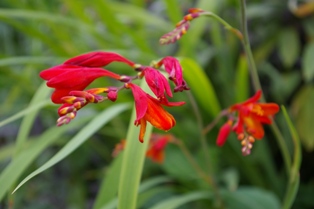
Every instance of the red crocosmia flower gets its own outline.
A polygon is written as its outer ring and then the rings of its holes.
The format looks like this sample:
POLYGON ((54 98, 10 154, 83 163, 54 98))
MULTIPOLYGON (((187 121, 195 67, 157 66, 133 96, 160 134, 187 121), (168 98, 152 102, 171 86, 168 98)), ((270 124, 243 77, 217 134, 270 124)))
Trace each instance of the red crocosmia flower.
POLYGON ((244 102, 231 106, 229 110, 232 112, 237 111, 238 113, 238 120, 234 128, 234 129, 237 134, 241 134, 245 131, 256 139, 262 139, 264 135, 264 130, 262 124, 271 124, 272 120, 268 117, 275 115, 279 110, 279 106, 275 103, 257 103, 261 96, 261 91, 257 91, 255 95, 244 102))
POLYGON ((168 131, 174 126, 176 122, 173 116, 165 110, 163 109, 162 105, 159 100, 152 97, 148 94, 143 91, 140 87, 136 85, 131 83, 125 84, 126 88, 131 88, 135 101, 136 115, 135 126, 141 125, 140 130, 139 141, 142 142, 145 134, 147 121, 157 128, 161 130, 168 131))
POLYGON ((176 92, 185 90, 189 90, 185 81, 183 78, 182 68, 179 62, 176 58, 168 56, 164 58, 157 64, 157 66, 161 66, 163 64, 166 71, 169 75, 169 79, 173 81, 176 86, 174 90, 176 92))
POLYGON ((149 147, 146 153, 146 156, 156 163, 162 163, 164 160, 165 153, 165 149, 168 143, 173 141, 173 137, 170 135, 165 135, 153 134, 150 140, 149 147))
POLYGON ((81 66, 90 67, 103 67, 111 63, 112 62, 122 62, 131 66, 132 67, 134 67, 135 63, 114 52, 104 52, 98 51, 96 52, 91 52, 74 57, 64 62, 64 64, 81 66))
POLYGON ((113 78, 118 80, 120 79, 120 75, 114 73, 104 69, 100 68, 92 68, 84 67, 69 65, 59 65, 45 70, 40 73, 40 77, 47 81, 47 86, 55 89, 51 97, 52 101, 57 104, 63 104, 61 98, 70 94, 68 93, 75 90, 80 91, 84 89, 92 82, 96 79, 100 77, 104 77, 104 76, 113 78))
POLYGON ((165 93, 166 92, 169 97, 172 97, 172 93, 170 87, 170 86, 167 80, 159 71, 154 69, 150 67, 146 67, 144 71, 143 70, 146 82, 157 98, 161 98, 164 97, 165 93))
POLYGON ((263 124, 271 124, 272 122, 271 117, 276 114, 279 110, 279 106, 275 103, 259 103, 258 101, 261 96, 262 91, 257 91, 256 94, 244 102, 233 105, 228 109, 223 111, 221 114, 223 115, 227 115, 229 119, 220 129, 216 142, 218 146, 222 146, 225 142, 230 132, 232 131, 236 132, 238 140, 241 141, 242 151, 243 156, 250 155, 255 139, 261 139, 264 137, 264 133, 263 124))
POLYGON ((232 120, 228 120, 220 129, 217 139, 216 144, 219 146, 223 146, 227 139, 232 129, 232 122, 233 124, 232 120))

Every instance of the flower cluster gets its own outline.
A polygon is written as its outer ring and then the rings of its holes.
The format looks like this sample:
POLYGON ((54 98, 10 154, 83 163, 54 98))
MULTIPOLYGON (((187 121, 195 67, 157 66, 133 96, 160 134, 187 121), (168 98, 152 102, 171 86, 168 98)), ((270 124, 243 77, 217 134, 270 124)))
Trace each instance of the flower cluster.
POLYGON ((165 44, 168 44, 173 43, 180 39, 184 34, 186 34, 190 26, 190 22, 194 19, 205 13, 205 11, 197 8, 192 8, 188 10, 188 14, 184 16, 183 20, 182 20, 176 24, 176 26, 174 30, 162 36, 159 41, 161 45, 165 44))
MULTIPOLYGON (((176 140, 172 135, 168 134, 162 135, 164 134, 153 134, 151 135, 146 155, 146 157, 151 159, 154 162, 159 163, 163 163, 165 156, 165 149, 169 142, 170 143, 174 143, 177 141, 176 140)), ((116 145, 112 153, 112 156, 115 157, 122 151, 125 149, 126 144, 126 140, 121 140, 120 143, 116 144, 116 145)))
POLYGON ((58 126, 68 123, 76 117, 77 111, 90 103, 98 103, 105 100, 116 101, 118 96, 118 92, 123 89, 131 89, 133 94, 136 108, 136 115, 135 126, 140 125, 140 131, 139 140, 143 142, 147 122, 151 123, 154 127, 165 131, 169 130, 174 126, 176 122, 173 116, 164 109, 163 106, 181 106, 186 102, 170 102, 167 98, 173 96, 168 80, 158 69, 162 67, 168 74, 170 80, 175 84, 174 92, 182 91, 189 89, 183 78, 182 69, 178 60, 172 57, 166 57, 162 59, 153 66, 144 66, 135 63, 116 53, 110 52, 91 52, 74 57, 64 62, 64 63, 42 71, 39 76, 47 81, 47 86, 55 89, 51 97, 52 102, 58 104, 62 104, 58 110, 59 118, 57 121, 58 126), (113 62, 122 62, 133 68, 137 72, 135 76, 120 75, 102 68, 113 62), (94 80, 101 77, 107 77, 125 83, 120 86, 114 86, 86 89, 94 80), (133 83, 133 80, 142 78, 144 77, 149 87, 155 95, 155 98, 143 91, 140 87, 133 83), (106 94, 106 96, 100 95, 101 94, 106 94))
POLYGON ((225 142, 231 131, 233 131, 239 136, 237 137, 241 142, 243 155, 249 155, 253 146, 255 139, 261 139, 264 137, 264 133, 263 124, 271 124, 272 122, 271 117, 279 111, 279 106, 275 103, 259 103, 258 101, 261 96, 261 91, 257 91, 256 94, 247 100, 245 102, 233 105, 225 112, 228 117, 227 122, 221 127, 216 141, 218 146, 222 146, 225 142))

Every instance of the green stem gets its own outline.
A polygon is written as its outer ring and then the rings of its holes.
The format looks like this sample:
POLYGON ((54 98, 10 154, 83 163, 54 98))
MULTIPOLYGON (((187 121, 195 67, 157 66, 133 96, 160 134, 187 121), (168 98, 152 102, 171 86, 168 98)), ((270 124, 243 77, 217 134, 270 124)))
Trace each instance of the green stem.
POLYGON ((224 208, 223 202, 219 192, 219 189, 212 177, 211 175, 207 175, 202 169, 199 165, 194 159, 192 155, 186 147, 184 143, 182 141, 178 140, 175 141, 175 142, 181 150, 189 162, 195 170, 198 175, 206 182, 211 186, 213 190, 216 197, 217 203, 216 203, 219 208, 224 208))
MULTIPOLYGON (((255 91, 262 90, 261 85, 259 79, 257 68, 254 60, 250 44, 248 33, 247 21, 246 16, 246 2, 245 0, 241 0, 241 20, 243 29, 243 37, 244 35, 242 42, 247 58, 250 68, 251 76, 253 84, 255 91)), ((283 158, 285 165, 286 170, 288 175, 289 175, 291 166, 291 160, 288 148, 287 147, 284 139, 278 127, 274 121, 271 126, 273 133, 274 133, 280 148, 283 158)), ((262 101, 266 102, 265 101, 265 100, 262 96, 262 101)))
POLYGON ((291 134, 294 145, 294 150, 293 161, 291 169, 291 175, 290 173, 289 183, 287 187, 285 196, 283 201, 282 206, 283 209, 290 209, 295 199, 299 186, 299 179, 300 181, 299 173, 301 162, 301 149, 300 140, 296 130, 295 129, 284 106, 281 107, 282 110, 287 123, 291 134))
POLYGON ((199 109, 194 97, 190 91, 187 91, 187 94, 191 103, 192 107, 193 110, 196 117, 197 122, 200 135, 199 139, 200 139, 201 146, 202 146, 205 158, 206 165, 208 165, 207 168, 208 173, 211 170, 209 166, 210 166, 209 158, 210 160, 210 158, 208 150, 208 146, 207 142, 203 133, 203 124, 201 115, 199 111, 199 109))
POLYGON ((225 26, 225 28, 233 33, 241 40, 243 39, 243 36, 241 32, 235 28, 233 27, 228 23, 220 17, 217 15, 211 12, 206 11, 201 14, 202 15, 214 18, 216 20, 221 23, 221 24, 225 26))
MULTIPOLYGON (((203 129, 204 125, 203 124, 201 115, 197 104, 194 97, 190 91, 187 91, 187 94, 191 103, 198 125, 198 130, 199 128, 201 146, 202 146, 205 157, 205 162, 207 166, 207 171, 209 175, 206 175, 206 173, 204 173, 206 179, 208 179, 207 182, 209 182, 212 186, 216 196, 217 200, 217 205, 222 208, 223 208, 223 204, 222 199, 219 194, 218 187, 213 179, 211 174, 211 170, 210 165, 211 165, 209 160, 210 158, 208 150, 208 146, 203 129)), ((183 153, 187 156, 188 156, 187 153, 183 153)), ((193 159, 190 155, 190 160, 193 159)), ((203 172, 199 174, 203 175, 203 172)), ((196 163, 197 167, 199 166, 196 163)), ((188 150, 186 149, 185 149, 186 151, 188 150)))

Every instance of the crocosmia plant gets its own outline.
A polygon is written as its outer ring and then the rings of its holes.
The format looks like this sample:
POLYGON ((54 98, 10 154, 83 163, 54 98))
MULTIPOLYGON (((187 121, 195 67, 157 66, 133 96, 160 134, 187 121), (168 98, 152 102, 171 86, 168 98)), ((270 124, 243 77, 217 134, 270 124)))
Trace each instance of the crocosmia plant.
POLYGON ((314 3, 310 0, 266 1, 174 0, 156 1, 134 0, 45 1, 25 0, 0 0, 0 100, 0 209, 52 209, 56 208, 123 209, 314 209, 313 197, 314 191, 313 167, 314 137, 313 131, 314 117, 314 61, 314 3))
POLYGON ((40 73, 40 77, 47 81, 47 86, 55 89, 50 99, 57 104, 63 104, 58 108, 59 119, 56 121, 58 126, 68 123, 75 118, 78 111, 89 103, 99 103, 108 100, 115 102, 117 99, 119 91, 126 89, 131 89, 134 97, 136 112, 135 126, 140 126, 139 142, 143 142, 147 121, 156 128, 166 131, 170 130, 174 126, 176 122, 173 116, 162 107, 165 106, 181 106, 186 102, 169 102, 167 97, 173 97, 172 92, 168 80, 158 69, 163 66, 168 75, 170 80, 175 84, 174 92, 186 90, 190 90, 183 78, 182 68, 178 60, 172 57, 165 57, 153 67, 136 64, 120 55, 112 52, 92 52, 71 58, 60 65, 44 70, 40 73), (130 66, 135 72, 135 76, 121 75, 102 68, 113 62, 121 62, 130 66), (86 89, 94 80, 101 77, 107 77, 122 82, 124 85, 86 89), (151 90, 154 94, 154 97, 145 92, 137 85, 132 82, 143 77, 151 90), (100 94, 107 94, 105 96, 100 94))

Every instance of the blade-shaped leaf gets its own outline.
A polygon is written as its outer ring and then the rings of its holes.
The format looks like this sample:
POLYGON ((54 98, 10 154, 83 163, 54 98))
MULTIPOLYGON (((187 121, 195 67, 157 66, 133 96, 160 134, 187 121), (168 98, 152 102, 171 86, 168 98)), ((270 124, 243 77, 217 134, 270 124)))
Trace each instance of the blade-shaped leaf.
POLYGON ((184 58, 179 60, 184 70, 184 77, 186 80, 193 93, 199 102, 202 106, 210 115, 215 116, 219 113, 221 109, 214 89, 211 83, 211 82, 203 70, 200 65, 193 60, 188 58, 184 58))
POLYGON ((96 117, 88 124, 68 142, 61 150, 42 166, 30 174, 17 186, 13 192, 14 192, 29 180, 35 176, 49 168, 63 159, 71 153, 79 146, 84 142, 100 128, 123 111, 127 109, 130 106, 127 104, 118 104, 116 105, 111 107, 105 110, 96 117))

